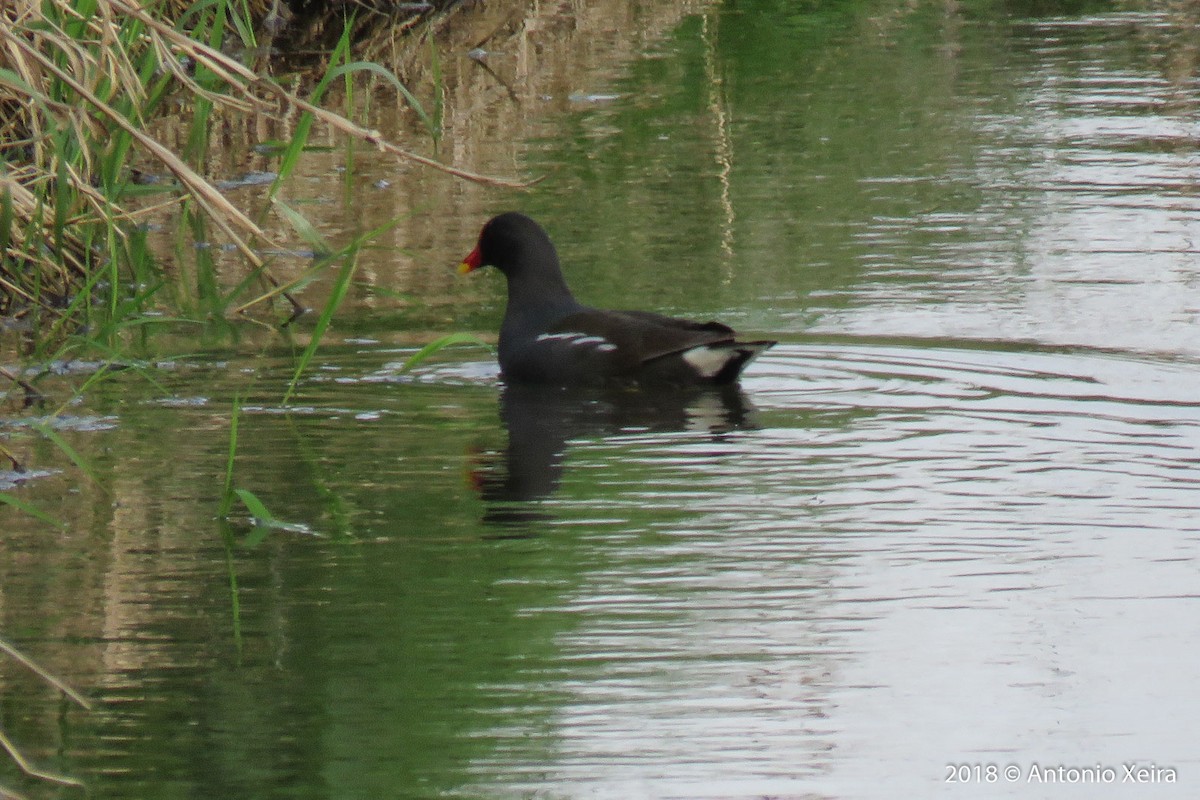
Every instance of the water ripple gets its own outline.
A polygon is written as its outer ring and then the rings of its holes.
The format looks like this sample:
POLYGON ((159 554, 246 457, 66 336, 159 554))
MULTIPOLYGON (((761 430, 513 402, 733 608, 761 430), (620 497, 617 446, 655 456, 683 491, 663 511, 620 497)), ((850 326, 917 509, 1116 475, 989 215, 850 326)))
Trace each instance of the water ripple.
MULTIPOLYGON (((578 625, 557 640, 573 677, 558 686, 567 698, 557 718, 561 749, 554 782, 601 780, 605 792, 654 784, 660 765, 688 763, 695 796, 734 796, 778 773, 780 792, 821 785, 821 776, 841 776, 843 789, 861 777, 862 757, 844 731, 854 730, 893 766, 911 751, 896 715, 949 713, 929 706, 931 697, 982 714, 999 730, 1009 717, 980 709, 992 693, 1030 716, 1043 700, 1085 693, 1073 674, 1095 670, 1087 654, 1109 642, 1135 642, 1169 659, 1182 655, 1164 603, 1195 602, 1194 576, 1200 545, 1196 467, 1200 459, 1200 374, 1191 363, 1082 351, 1011 351, 853 343, 779 346, 744 383, 757 409, 756 426, 719 437, 678 433, 593 442, 573 450, 581 468, 623 464, 607 473, 606 509, 649 524, 631 529, 616 523, 593 540, 603 555, 563 612, 578 617, 578 625), (625 480, 637 464, 653 470, 654 480, 625 480), (969 675, 954 667, 963 658, 973 665, 969 675)), ((1144 728, 1144 714, 1116 704, 1129 718, 1101 714, 1096 723, 1115 733, 1144 728)), ((945 745, 949 754, 993 747, 985 731, 945 745)), ((1185 673, 1175 670, 1155 696, 1186 691, 1185 673)), ((561 511, 595 509, 595 495, 559 501, 561 511)), ((671 789, 688 794, 676 774, 671 789)))

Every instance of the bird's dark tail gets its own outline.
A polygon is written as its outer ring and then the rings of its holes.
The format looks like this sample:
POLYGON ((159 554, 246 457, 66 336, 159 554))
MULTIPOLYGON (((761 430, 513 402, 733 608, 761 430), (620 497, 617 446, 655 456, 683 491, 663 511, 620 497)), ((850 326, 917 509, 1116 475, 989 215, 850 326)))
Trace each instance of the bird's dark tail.
POLYGON ((748 342, 731 342, 722 346, 722 349, 727 349, 730 355, 729 359, 716 373, 712 378, 713 382, 719 384, 731 383, 737 380, 741 373, 757 356, 777 343, 776 341, 766 340, 748 342))

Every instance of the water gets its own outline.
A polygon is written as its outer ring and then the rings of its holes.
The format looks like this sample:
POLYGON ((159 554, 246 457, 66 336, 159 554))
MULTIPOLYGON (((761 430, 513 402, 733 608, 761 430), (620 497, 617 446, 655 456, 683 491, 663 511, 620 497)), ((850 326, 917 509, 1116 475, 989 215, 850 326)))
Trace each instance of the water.
MULTIPOLYGON (((556 47, 593 66, 556 83, 534 68, 522 83, 514 38, 489 43, 489 62, 515 89, 481 95, 502 131, 482 136, 450 96, 448 144, 483 172, 514 165, 549 178, 525 195, 424 183, 447 224, 401 228, 393 252, 367 253, 339 333, 319 355, 290 414, 280 404, 293 356, 263 335, 154 371, 157 387, 132 369, 93 386, 52 425, 91 465, 89 481, 10 403, 4 439, 40 472, 0 475, 0 485, 68 522, 60 534, 2 507, 1 632, 95 700, 94 712, 70 708, 12 662, 0 662, 0 728, 38 763, 86 780, 95 796, 584 798, 1193 797, 1200 770, 1195 748, 1200 459, 1198 100, 1194 19, 1092 6, 1044 15, 971 3, 808 13, 762 2, 626 9, 607 30, 581 24, 556 47), (576 292, 591 303, 718 317, 781 342, 750 370, 739 393, 656 394, 531 392, 500 386, 488 353, 467 347, 406 373, 400 366, 421 341, 451 330, 494 331, 503 305, 499 276, 451 277, 486 215, 512 205, 531 211, 555 234, 576 292), (218 513, 234 396, 241 402, 235 485, 254 492, 285 526, 265 532, 236 510, 226 552, 218 513), (627 49, 622 23, 648 31, 627 49), (418 298, 402 305, 371 286, 418 298)), ((347 206, 314 154, 311 187, 330 196, 328 225, 374 224, 414 201, 399 184, 347 206)), ((3 764, 0 783, 37 798, 54 792, 3 764)), ((91 373, 83 364, 46 385, 60 403, 91 373)), ((491 81, 465 59, 446 65, 451 85, 491 81)), ((395 167, 365 158, 364 187, 395 167)))

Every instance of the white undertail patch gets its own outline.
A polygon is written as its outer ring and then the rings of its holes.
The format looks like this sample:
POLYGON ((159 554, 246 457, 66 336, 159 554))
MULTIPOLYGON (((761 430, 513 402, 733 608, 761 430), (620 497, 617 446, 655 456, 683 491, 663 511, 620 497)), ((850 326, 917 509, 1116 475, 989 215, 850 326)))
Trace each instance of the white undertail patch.
POLYGON ((703 378, 713 378, 726 366, 736 351, 731 351, 727 347, 703 345, 685 350, 680 356, 703 378))

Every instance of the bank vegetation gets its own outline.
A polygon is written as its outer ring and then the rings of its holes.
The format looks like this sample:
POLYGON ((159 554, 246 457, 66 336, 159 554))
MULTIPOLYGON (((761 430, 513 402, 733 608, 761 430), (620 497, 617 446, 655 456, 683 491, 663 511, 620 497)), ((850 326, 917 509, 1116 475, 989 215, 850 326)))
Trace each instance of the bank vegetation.
POLYGON ((226 315, 260 310, 290 318, 304 310, 285 284, 272 274, 264 221, 271 214, 316 249, 320 269, 347 255, 317 238, 300 214, 283 204, 278 191, 301 156, 313 126, 319 124, 396 156, 473 181, 504 182, 456 169, 414 149, 389 141, 321 102, 331 83, 365 78, 401 94, 436 142, 438 121, 384 66, 355 60, 352 44, 368 30, 421 34, 420 21, 439 11, 431 3, 406 4, 402 19, 350 6, 316 9, 313 23, 299 28, 311 39, 329 38, 322 57, 278 79, 274 74, 279 45, 274 34, 289 11, 277 4, 213 1, 152 5, 130 0, 15 0, 0 7, 0 321, 0 335, 20 333, 23 353, 44 360, 82 333, 88 343, 113 347, 120 331, 185 311, 163 303, 163 288, 178 278, 147 247, 148 223, 169 209, 198 242, 235 249, 243 267, 239 275, 189 275, 196 296, 186 315, 226 315), (287 139, 271 143, 279 157, 264 207, 254 212, 231 201, 206 174, 210 130, 216 114, 258 115, 291 120, 287 139), (187 135, 182 145, 164 140, 156 123, 165 115, 182 118, 187 135), (364 13, 372 29, 357 21, 364 13))

